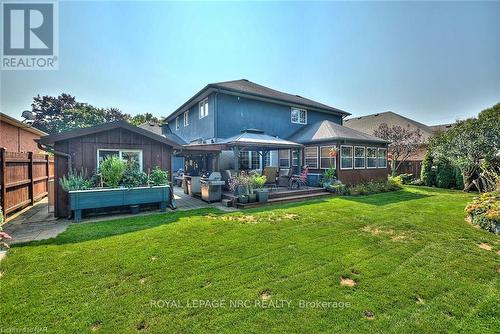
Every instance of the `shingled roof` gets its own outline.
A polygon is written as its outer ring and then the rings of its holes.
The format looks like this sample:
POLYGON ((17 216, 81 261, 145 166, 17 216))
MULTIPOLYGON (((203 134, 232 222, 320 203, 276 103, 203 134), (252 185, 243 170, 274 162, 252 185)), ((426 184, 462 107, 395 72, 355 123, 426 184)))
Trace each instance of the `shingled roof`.
POLYGON ((420 129, 423 141, 427 139, 432 135, 433 131, 431 127, 390 111, 358 117, 349 118, 344 120, 344 126, 369 134, 373 134, 376 129, 382 124, 385 123, 389 126, 398 125, 403 127, 407 127, 411 129, 420 129))
POLYGON ((387 141, 368 134, 334 123, 328 120, 324 120, 313 124, 307 125, 300 129, 287 139, 289 140, 303 144, 340 140, 358 142, 364 142, 379 143, 384 144, 389 142, 387 141))
POLYGON ((251 97, 260 98, 264 98, 289 103, 294 105, 318 109, 346 116, 350 115, 350 113, 344 111, 310 99, 301 96, 283 92, 263 86, 245 79, 239 79, 241 80, 225 81, 226 82, 211 83, 206 86, 182 105, 170 115, 166 119, 170 119, 175 116, 206 96, 210 89, 215 90, 220 90, 231 93, 238 93, 247 95, 251 97))

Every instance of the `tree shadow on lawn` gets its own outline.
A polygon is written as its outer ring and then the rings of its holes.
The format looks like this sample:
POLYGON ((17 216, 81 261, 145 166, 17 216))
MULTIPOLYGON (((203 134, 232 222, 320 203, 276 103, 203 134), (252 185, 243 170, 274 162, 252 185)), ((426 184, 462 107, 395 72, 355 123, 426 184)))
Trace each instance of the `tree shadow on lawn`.
POLYGON ((430 197, 435 195, 426 194, 418 192, 414 192, 403 189, 398 191, 392 192, 374 194, 370 195, 352 196, 346 196, 342 197, 343 199, 359 203, 372 205, 379 206, 383 206, 402 202, 420 199, 430 197))

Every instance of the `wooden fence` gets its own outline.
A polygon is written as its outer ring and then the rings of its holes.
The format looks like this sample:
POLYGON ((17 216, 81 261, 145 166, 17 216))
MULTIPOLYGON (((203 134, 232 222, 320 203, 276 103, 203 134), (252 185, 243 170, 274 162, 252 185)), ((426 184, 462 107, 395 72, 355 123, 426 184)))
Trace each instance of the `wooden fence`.
POLYGON ((4 148, 0 148, 0 186, 1 190, 0 197, 0 203, 5 217, 14 211, 33 204, 36 201, 42 198, 48 194, 49 184, 49 180, 52 180, 54 176, 54 163, 53 158, 48 155, 29 153, 7 152, 4 148))

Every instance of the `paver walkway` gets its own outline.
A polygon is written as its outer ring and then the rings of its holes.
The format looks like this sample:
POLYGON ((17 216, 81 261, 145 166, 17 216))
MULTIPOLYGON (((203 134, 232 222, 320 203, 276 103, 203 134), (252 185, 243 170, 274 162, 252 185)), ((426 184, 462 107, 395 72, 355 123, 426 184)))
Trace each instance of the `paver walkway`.
POLYGON ((4 231, 14 239, 7 241, 10 244, 21 243, 36 240, 40 240, 52 238, 63 232, 67 228, 70 223, 70 221, 63 219, 56 219, 53 214, 48 212, 48 206, 47 197, 37 203, 33 206, 24 210, 19 214, 2 226, 4 231))

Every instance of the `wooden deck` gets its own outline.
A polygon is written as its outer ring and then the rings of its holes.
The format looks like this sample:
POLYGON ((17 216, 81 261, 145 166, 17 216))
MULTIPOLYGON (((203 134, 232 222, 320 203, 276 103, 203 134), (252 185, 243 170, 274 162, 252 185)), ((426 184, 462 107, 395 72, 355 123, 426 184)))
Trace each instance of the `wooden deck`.
POLYGON ((283 187, 279 187, 278 189, 273 189, 269 194, 269 198, 268 202, 262 203, 257 202, 244 204, 240 203, 237 203, 237 198, 230 192, 223 192, 223 198, 232 200, 234 206, 240 209, 244 209, 257 207, 274 204, 279 204, 320 198, 333 195, 322 188, 316 187, 308 187, 304 189, 295 189, 291 190, 283 187))

